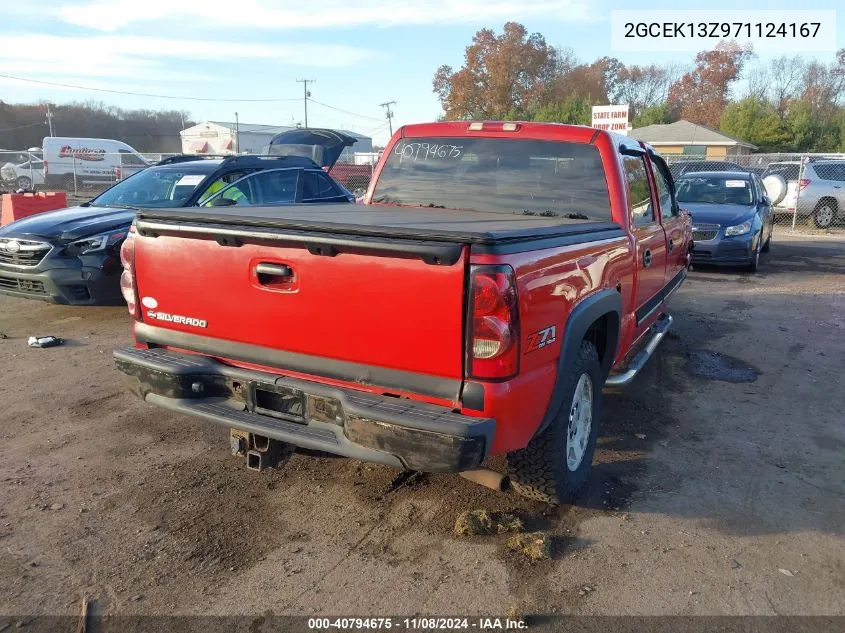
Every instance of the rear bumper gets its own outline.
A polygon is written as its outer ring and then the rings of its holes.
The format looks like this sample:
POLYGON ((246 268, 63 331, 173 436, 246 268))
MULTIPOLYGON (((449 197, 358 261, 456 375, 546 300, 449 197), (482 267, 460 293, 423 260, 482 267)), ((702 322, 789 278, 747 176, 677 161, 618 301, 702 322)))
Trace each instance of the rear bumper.
POLYGON ((147 402, 231 428, 282 441, 301 447, 389 465, 397 468, 433 472, 457 472, 477 467, 487 455, 494 437, 495 420, 487 418, 474 418, 455 413, 451 409, 414 401, 331 387, 313 382, 233 367, 203 356, 173 353, 160 348, 140 349, 129 347, 113 352, 117 367, 130 377, 133 391, 147 402))

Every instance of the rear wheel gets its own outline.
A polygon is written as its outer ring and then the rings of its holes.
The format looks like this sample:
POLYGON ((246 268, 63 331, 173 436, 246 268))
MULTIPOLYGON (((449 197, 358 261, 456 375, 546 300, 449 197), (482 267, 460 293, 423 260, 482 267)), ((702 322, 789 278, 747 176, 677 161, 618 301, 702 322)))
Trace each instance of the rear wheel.
POLYGON ((586 481, 592 464, 601 412, 602 373, 596 350, 592 343, 583 340, 578 356, 567 377, 563 403, 557 416, 545 430, 533 438, 525 449, 507 455, 507 459, 511 481, 515 491, 523 496, 555 505, 570 501, 586 481))
POLYGON ((817 204, 814 210, 813 219, 817 228, 827 228, 832 224, 836 217, 837 213, 837 205, 834 200, 824 199, 817 204))
POLYGON ((32 181, 29 177, 25 176, 20 176, 17 180, 17 188, 19 189, 30 190, 32 186, 32 181))
POLYGON ((73 175, 69 174, 63 177, 63 187, 65 191, 70 192, 75 191, 75 180, 73 175))

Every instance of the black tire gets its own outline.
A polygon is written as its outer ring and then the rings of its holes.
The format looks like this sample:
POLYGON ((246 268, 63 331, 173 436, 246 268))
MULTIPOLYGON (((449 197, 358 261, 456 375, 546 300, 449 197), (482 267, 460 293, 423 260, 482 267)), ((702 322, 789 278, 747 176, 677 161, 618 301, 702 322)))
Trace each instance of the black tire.
POLYGON ((767 253, 770 251, 771 242, 772 238, 771 232, 768 238, 764 244, 760 252, 767 253))
POLYGON ((17 180, 17 188, 19 189, 30 190, 32 187, 32 181, 29 177, 25 176, 20 176, 17 180))
POLYGON ((601 415, 603 378, 597 352, 593 344, 583 340, 578 355, 567 376, 561 408, 556 417, 547 428, 533 438, 525 449, 507 455, 508 469, 513 489, 522 496, 554 505, 569 502, 583 486, 587 480, 592 463, 601 415), (566 457, 569 447, 569 420, 576 388, 583 374, 588 376, 592 384, 592 397, 591 404, 592 418, 585 450, 579 465, 575 470, 570 470, 566 457))
POLYGON ((74 176, 70 174, 64 176, 62 181, 63 185, 63 189, 67 192, 71 192, 75 191, 74 180, 74 176))
POLYGON ((761 232, 754 255, 752 257, 751 261, 747 267, 747 270, 752 273, 756 273, 759 269, 760 255, 763 249, 762 245, 760 242, 762 239, 762 232, 761 232))
POLYGON ((838 207, 836 201, 829 198, 824 198, 816 206, 813 213, 813 220, 816 227, 822 229, 829 228, 835 221, 838 214, 838 207))

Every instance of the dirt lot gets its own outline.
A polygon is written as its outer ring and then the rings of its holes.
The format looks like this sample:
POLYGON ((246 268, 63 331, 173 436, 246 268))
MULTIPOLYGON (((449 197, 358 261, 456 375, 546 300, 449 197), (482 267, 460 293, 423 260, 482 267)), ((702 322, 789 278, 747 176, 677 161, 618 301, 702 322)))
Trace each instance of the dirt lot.
POLYGON ((359 462, 297 455, 281 470, 254 474, 229 455, 226 430, 147 406, 129 395, 111 360, 111 350, 129 342, 128 316, 123 308, 68 308, 0 297, 0 438, 0 614, 77 614, 82 594, 92 595, 103 613, 320 614, 499 614, 514 606, 522 613, 635 614, 845 614, 845 434, 842 377, 845 354, 845 239, 777 236, 758 276, 732 271, 695 271, 672 303, 676 326, 660 353, 626 393, 607 396, 606 418, 592 481, 577 505, 551 512, 513 496, 497 494, 454 476, 427 476, 395 486, 395 471, 359 462), (456 537, 451 528, 459 512, 477 508, 517 510, 531 527, 553 535, 553 560, 532 564, 505 550, 504 536, 456 537), (70 341, 63 348, 27 349, 27 336, 53 333, 70 341))

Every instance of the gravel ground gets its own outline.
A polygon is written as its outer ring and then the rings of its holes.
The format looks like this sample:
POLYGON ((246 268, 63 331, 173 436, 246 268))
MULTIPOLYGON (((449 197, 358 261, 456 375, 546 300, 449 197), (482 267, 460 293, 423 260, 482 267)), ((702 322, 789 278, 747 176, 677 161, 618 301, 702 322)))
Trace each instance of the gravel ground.
POLYGON ((255 474, 229 454, 226 431, 151 407, 130 396, 112 363, 111 350, 130 341, 128 315, 121 308, 71 308, 0 297, 0 411, 0 614, 77 614, 82 595, 94 597, 98 613, 113 614, 411 614, 505 614, 511 607, 524 614, 845 614, 845 434, 842 377, 845 342, 845 238, 799 237, 779 232, 758 276, 730 270, 696 270, 672 302, 675 329, 641 376, 624 393, 608 394, 604 426, 592 479, 576 505, 552 511, 510 495, 498 494, 451 475, 421 476, 402 483, 390 469, 349 460, 296 455, 281 469, 255 474), (460 512, 479 508, 516 512, 531 530, 545 530, 552 538, 552 559, 534 564, 505 548, 506 535, 457 537, 451 529, 460 512), (42 350, 26 348, 31 334, 64 336, 66 346, 42 350))

